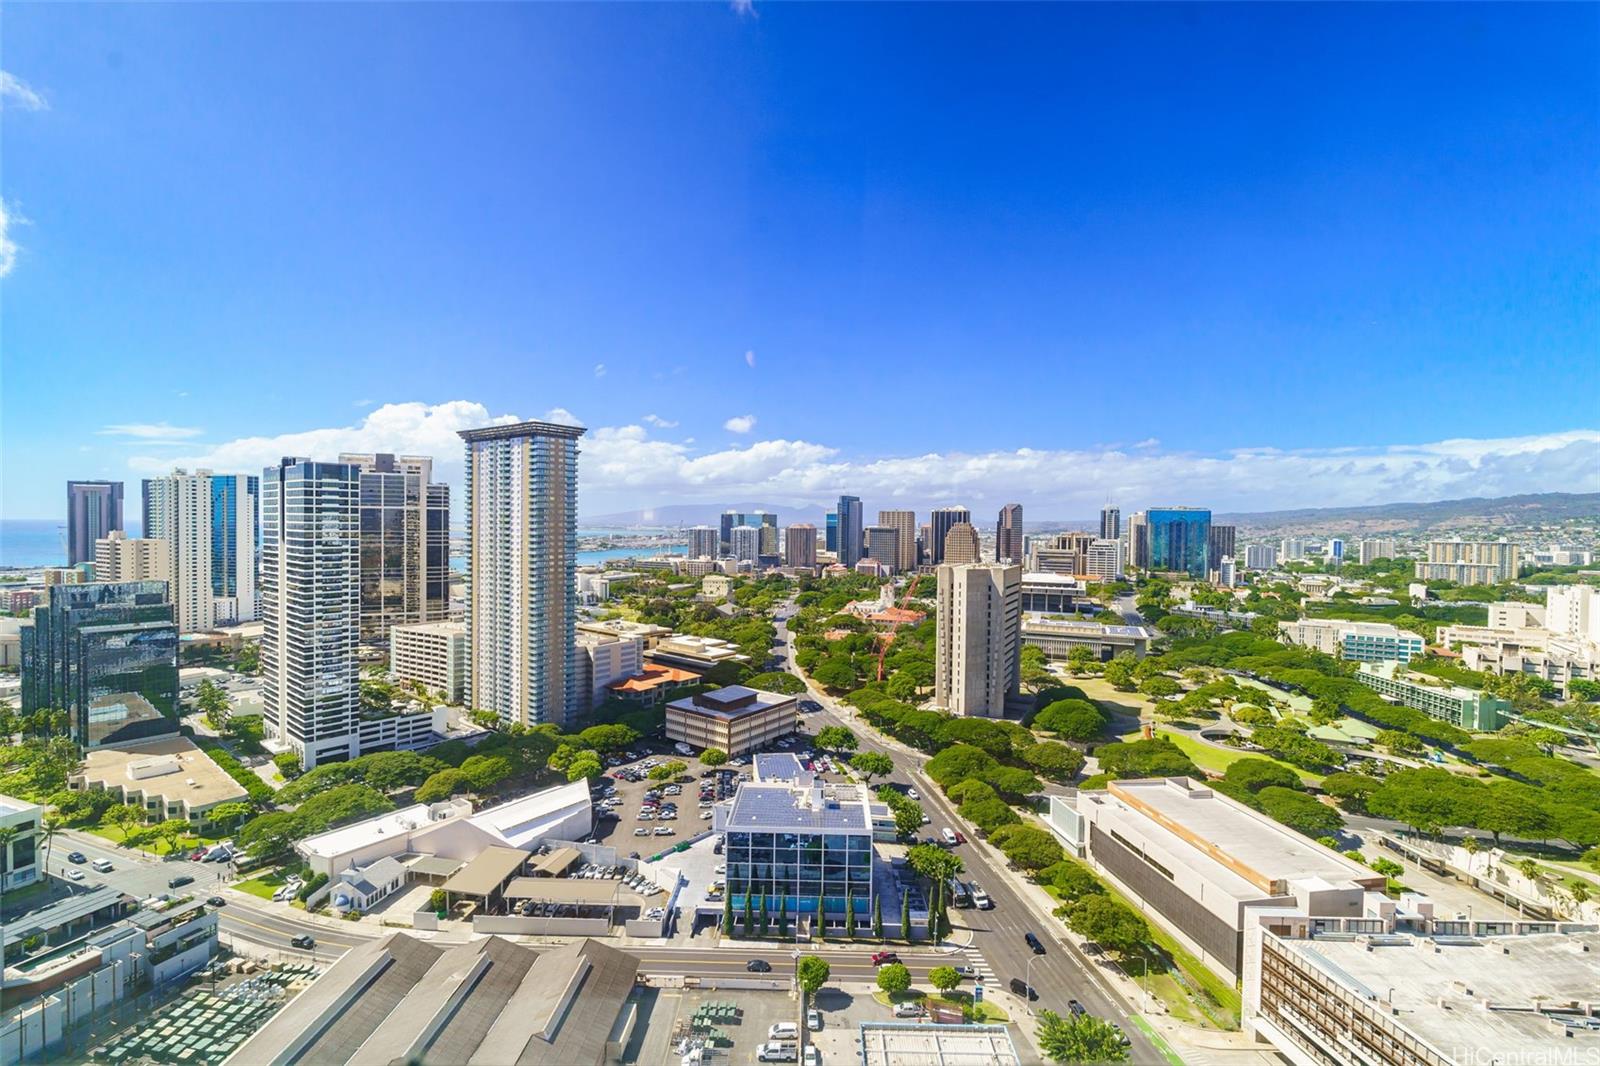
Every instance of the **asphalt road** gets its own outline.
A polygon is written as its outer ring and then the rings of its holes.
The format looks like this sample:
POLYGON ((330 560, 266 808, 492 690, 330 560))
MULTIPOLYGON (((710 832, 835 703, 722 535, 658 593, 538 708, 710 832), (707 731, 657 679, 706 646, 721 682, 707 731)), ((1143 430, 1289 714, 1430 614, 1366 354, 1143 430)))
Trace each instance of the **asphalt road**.
MULTIPOLYGON (((993 971, 1003 989, 1014 976, 1032 984, 1039 997, 1031 1009, 1048 1009, 1065 1014, 1068 999, 1077 999, 1089 1013, 1117 1022, 1132 1041, 1131 1062, 1162 1062, 1162 1056, 1128 1020, 1133 1009, 1093 968, 1097 965, 1060 936, 1060 920, 1038 916, 1023 900, 1002 867, 986 850, 970 841, 953 849, 966 865, 963 879, 977 881, 992 899, 993 910, 962 910, 959 917, 973 930, 973 949, 993 971), (1035 956, 1022 937, 1031 930, 1047 945, 1045 955, 1035 956)), ((964 827, 952 805, 920 771, 927 757, 911 749, 881 740, 876 731, 808 682, 809 695, 825 709, 806 718, 812 731, 830 724, 848 725, 859 739, 859 750, 879 751, 892 757, 897 767, 888 782, 916 788, 924 810, 932 820, 929 830, 964 827)), ((787 620, 794 610, 790 601, 774 619, 789 671, 803 677, 795 664, 787 620)))

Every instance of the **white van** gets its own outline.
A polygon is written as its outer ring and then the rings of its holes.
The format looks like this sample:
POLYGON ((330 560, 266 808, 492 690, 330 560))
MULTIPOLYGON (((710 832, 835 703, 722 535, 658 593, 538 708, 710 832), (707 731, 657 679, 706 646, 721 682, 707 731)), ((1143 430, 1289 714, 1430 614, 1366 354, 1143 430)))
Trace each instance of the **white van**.
POLYGON ((953 829, 947 826, 942 829, 942 836, 946 845, 953 848, 957 843, 957 839, 953 829))
POLYGON ((759 1045, 757 1052, 757 1060, 761 1062, 797 1062, 799 1057, 797 1045, 791 1042, 770 1042, 759 1045))
POLYGON ((91 865, 92 869, 101 873, 108 873, 113 871, 114 867, 110 860, 100 858, 93 861, 91 865))
POLYGON ((797 1022, 778 1022, 772 1024, 768 1033, 768 1040, 775 1041, 797 1040, 799 1035, 797 1022))

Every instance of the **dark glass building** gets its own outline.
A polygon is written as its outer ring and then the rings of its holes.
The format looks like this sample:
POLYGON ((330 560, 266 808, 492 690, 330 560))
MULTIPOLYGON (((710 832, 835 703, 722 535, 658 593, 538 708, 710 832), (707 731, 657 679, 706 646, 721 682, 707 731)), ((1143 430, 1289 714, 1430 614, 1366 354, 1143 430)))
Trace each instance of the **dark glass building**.
POLYGON ((1207 575, 1209 557, 1211 514, 1209 509, 1183 507, 1151 508, 1145 513, 1148 529, 1150 570, 1183 572, 1202 581, 1207 575))
POLYGON ((51 586, 47 604, 35 608, 30 623, 21 626, 22 710, 65 709, 73 739, 85 748, 133 743, 178 734, 178 631, 165 580, 51 586))
POLYGON ((107 481, 68 481, 68 565, 73 566, 83 562, 95 562, 95 540, 107 537, 110 532, 124 530, 123 483, 107 481))

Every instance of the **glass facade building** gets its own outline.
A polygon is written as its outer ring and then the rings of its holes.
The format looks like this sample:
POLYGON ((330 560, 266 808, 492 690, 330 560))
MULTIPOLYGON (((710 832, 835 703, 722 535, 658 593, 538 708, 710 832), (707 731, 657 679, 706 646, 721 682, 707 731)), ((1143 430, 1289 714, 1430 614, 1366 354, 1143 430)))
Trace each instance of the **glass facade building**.
POLYGON ((741 788, 725 824, 727 894, 736 912, 742 911, 747 896, 756 909, 764 896, 770 914, 776 914, 780 899, 789 914, 816 914, 819 902, 827 916, 842 916, 848 906, 853 906, 859 919, 870 914, 873 888, 872 830, 865 803, 857 799, 836 799, 819 787, 746 785, 741 788))
POLYGON ((242 588, 251 590, 251 600, 256 584, 254 571, 259 557, 260 535, 257 514, 260 489, 260 477, 233 475, 212 475, 210 479, 211 495, 211 580, 213 597, 240 597, 242 588), (250 572, 241 574, 241 568, 248 568, 250 572))
POLYGON ((1145 514, 1149 546, 1149 570, 1183 572, 1197 579, 1206 579, 1209 558, 1211 514, 1209 509, 1174 507, 1149 509, 1145 514))
POLYGON ((134 581, 51 586, 47 603, 35 609, 30 623, 21 626, 22 710, 58 709, 67 711, 72 738, 84 748, 141 742, 178 733, 178 633, 166 581, 134 581))
POLYGON ((107 481, 68 481, 68 566, 95 560, 95 541, 124 528, 123 499, 124 483, 107 481))
POLYGON ((386 643, 391 626, 442 620, 448 615, 449 485, 431 483, 432 458, 381 454, 340 456, 340 460, 360 467, 360 525, 361 641, 369 643, 386 643))

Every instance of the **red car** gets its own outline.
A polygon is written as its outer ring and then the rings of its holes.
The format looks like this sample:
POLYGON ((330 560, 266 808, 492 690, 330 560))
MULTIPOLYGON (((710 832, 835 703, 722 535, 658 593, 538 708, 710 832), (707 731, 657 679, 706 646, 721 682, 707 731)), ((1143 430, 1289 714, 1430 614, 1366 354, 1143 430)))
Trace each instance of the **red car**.
POLYGON ((960 831, 954 831, 954 835, 957 845, 962 845, 966 843, 966 839, 960 831))
POLYGON ((885 951, 874 953, 871 957, 871 961, 874 966, 881 966, 887 964, 900 962, 898 956, 895 952, 885 951))

